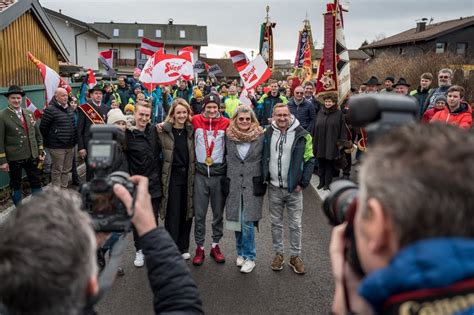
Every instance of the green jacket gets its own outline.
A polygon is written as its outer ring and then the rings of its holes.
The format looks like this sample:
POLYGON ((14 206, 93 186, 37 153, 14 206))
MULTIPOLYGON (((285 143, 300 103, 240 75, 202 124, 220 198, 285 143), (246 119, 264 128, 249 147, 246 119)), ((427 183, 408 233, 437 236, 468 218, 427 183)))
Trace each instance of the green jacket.
POLYGON ((227 116, 232 117, 237 108, 241 103, 237 96, 235 95, 231 96, 230 96, 225 100, 224 105, 225 103, 225 112, 229 115, 227 116))
POLYGON ((13 109, 8 107, 0 112, 0 165, 10 161, 14 161, 32 158, 36 158, 43 152, 43 143, 41 134, 39 128, 39 123, 35 121, 33 113, 23 108, 22 110, 28 129, 27 133, 20 120, 13 109))

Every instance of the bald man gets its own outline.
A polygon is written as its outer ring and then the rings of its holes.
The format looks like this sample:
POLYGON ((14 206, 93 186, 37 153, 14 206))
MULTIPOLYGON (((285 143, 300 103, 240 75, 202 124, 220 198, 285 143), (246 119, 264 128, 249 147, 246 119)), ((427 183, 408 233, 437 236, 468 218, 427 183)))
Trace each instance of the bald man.
POLYGON ((54 98, 50 101, 49 105, 45 110, 42 117, 40 125, 40 130, 43 137, 45 146, 51 156, 51 183, 56 186, 66 189, 68 186, 68 174, 71 170, 73 155, 73 149, 77 140, 77 131, 75 125, 73 110, 69 107, 68 100, 68 94, 66 90, 62 88, 57 88, 54 98))

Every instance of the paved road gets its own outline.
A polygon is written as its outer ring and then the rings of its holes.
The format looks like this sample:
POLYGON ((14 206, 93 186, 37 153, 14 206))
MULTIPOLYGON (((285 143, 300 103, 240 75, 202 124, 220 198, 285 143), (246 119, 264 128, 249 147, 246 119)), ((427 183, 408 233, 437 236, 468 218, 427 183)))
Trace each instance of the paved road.
MULTIPOLYGON (((328 246, 330 235, 330 228, 321 210, 321 200, 315 190, 310 186, 304 191, 303 235, 303 256, 308 272, 304 275, 297 275, 286 265, 282 271, 276 272, 269 268, 273 257, 267 201, 264 206, 264 218, 261 222, 260 232, 256 233, 257 251, 257 264, 252 274, 241 274, 235 264, 235 241, 232 232, 226 231, 220 247, 228 260, 224 265, 218 265, 209 256, 207 247, 205 263, 198 268, 189 263, 189 267, 198 285, 203 302, 204 310, 208 314, 327 314, 330 309, 330 301, 333 290, 328 252, 328 246)), ((98 314, 153 314, 152 295, 149 287, 145 268, 138 269, 133 266, 134 250, 130 235, 129 242, 123 263, 126 275, 117 279, 112 288, 97 307, 98 314)), ((207 224, 210 226, 210 210, 207 224)), ((210 243, 210 231, 208 231, 208 238, 210 243)), ((193 244, 191 250, 195 249, 193 244)))

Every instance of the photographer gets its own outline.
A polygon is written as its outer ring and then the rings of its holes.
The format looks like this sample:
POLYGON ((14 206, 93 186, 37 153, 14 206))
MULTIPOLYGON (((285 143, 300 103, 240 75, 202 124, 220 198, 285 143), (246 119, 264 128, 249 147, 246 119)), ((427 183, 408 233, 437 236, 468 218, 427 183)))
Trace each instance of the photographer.
POLYGON ((355 274, 353 264, 346 263, 345 259, 349 257, 345 244, 349 241, 345 235, 347 223, 334 228, 330 249, 336 291, 333 303, 333 313, 338 314, 356 313, 364 314, 472 314, 474 307, 472 296, 474 292, 474 221, 472 215, 474 200, 474 186, 470 182, 474 176, 474 137, 453 127, 432 124, 406 126, 393 130, 381 138, 364 158, 359 174, 360 188, 354 222, 355 241, 360 264, 365 275, 361 278, 355 274))
MULTIPOLYGON (((21 314, 81 314, 86 306, 98 293, 97 265, 95 261, 96 241, 89 217, 80 209, 81 201, 77 193, 70 191, 61 191, 57 188, 51 187, 17 209, 2 226, 2 236, 0 240, 0 301, 0 313, 21 314)), ((142 246, 147 262, 148 276, 154 296, 154 313, 202 313, 201 303, 196 286, 177 248, 167 232, 162 228, 157 228, 148 191, 148 178, 135 176, 129 179, 138 186, 132 221, 140 236, 142 246)), ((126 205, 128 212, 132 213, 132 197, 122 185, 114 185, 114 193, 126 205)))

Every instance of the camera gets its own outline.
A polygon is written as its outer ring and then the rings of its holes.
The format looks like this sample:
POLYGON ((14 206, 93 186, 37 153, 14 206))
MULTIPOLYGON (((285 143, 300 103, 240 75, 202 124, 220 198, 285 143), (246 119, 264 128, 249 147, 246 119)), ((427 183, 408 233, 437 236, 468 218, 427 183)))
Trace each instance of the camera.
POLYGON ((128 173, 119 171, 110 173, 117 157, 117 152, 119 145, 123 145, 125 137, 123 132, 117 126, 101 125, 92 125, 90 131, 93 138, 89 141, 88 152, 88 166, 94 173, 94 178, 89 182, 83 184, 80 189, 83 205, 83 209, 91 216, 94 229, 99 232, 128 232, 131 228, 131 216, 129 215, 125 206, 115 195, 112 188, 116 184, 121 184, 126 188, 135 200, 136 191, 135 184, 130 181, 128 173))
MULTIPOLYGON (((373 95, 359 95, 351 97, 348 101, 349 110, 347 115, 352 126, 358 128, 365 128, 367 135, 367 140, 369 144, 373 143, 381 136, 393 128, 411 123, 416 123, 418 108, 416 102, 413 98, 394 94, 375 94, 373 95)), ((361 276, 365 275, 358 260, 355 244, 354 228, 353 224, 357 209, 358 185, 348 180, 338 180, 330 184, 330 192, 323 202, 323 211, 327 217, 331 225, 335 226, 346 222, 348 223, 345 235, 346 241, 346 256, 350 265, 355 272, 361 276)))

